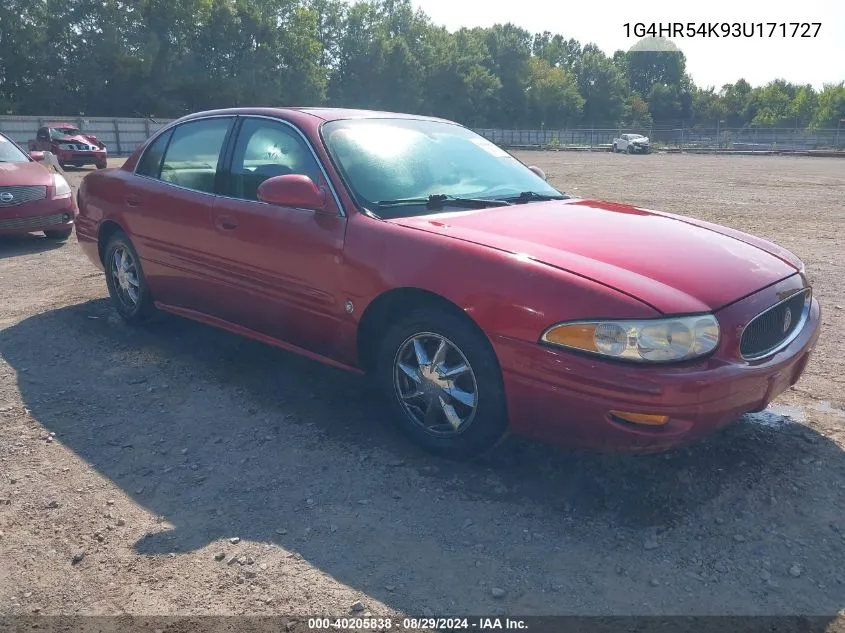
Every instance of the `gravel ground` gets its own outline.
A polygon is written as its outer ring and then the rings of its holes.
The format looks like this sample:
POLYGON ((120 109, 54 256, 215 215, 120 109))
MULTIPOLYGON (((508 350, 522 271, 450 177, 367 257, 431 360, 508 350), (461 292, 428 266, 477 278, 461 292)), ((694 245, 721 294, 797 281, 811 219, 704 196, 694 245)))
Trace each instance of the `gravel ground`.
MULTIPOLYGON (((528 153, 522 158, 545 169, 553 183, 573 194, 625 201, 716 221, 775 240, 804 258, 823 308, 823 334, 805 378, 765 413, 748 416, 720 434, 691 448, 659 456, 627 457, 580 454, 514 440, 482 463, 454 464, 429 457, 408 444, 390 425, 362 379, 205 326, 170 317, 138 330, 122 323, 109 306, 103 276, 85 259, 74 239, 58 247, 37 236, 0 241, 0 614, 342 614, 353 613, 394 614, 696 614, 809 614, 832 617, 845 607, 845 344, 835 333, 845 330, 845 161, 806 158, 528 153)), ((88 172, 69 171, 75 185, 88 172)))

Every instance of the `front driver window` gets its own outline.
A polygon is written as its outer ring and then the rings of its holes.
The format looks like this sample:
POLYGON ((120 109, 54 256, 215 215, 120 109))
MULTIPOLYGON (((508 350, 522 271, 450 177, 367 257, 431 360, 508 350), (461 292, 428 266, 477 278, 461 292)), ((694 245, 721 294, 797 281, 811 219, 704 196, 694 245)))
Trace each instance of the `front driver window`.
POLYGON ((163 161, 160 180, 194 190, 213 194, 218 162, 225 138, 232 120, 229 117, 206 119, 184 123, 175 128, 163 161))
POLYGON ((317 185, 322 184, 319 167, 312 154, 304 142, 294 130, 283 124, 264 119, 244 119, 234 150, 230 176, 226 188, 227 196, 256 201, 258 187, 266 180, 272 177, 290 174, 299 174, 309 176, 317 185))

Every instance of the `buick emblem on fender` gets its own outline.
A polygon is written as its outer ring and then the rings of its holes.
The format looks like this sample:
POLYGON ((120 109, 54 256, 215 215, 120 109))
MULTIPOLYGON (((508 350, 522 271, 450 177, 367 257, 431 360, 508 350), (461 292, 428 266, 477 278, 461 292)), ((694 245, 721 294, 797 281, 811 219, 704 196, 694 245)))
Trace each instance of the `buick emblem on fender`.
POLYGON ((7 192, 4 192, 0 193, 0 202, 8 203, 12 201, 14 197, 11 193, 7 192))
POLYGON ((785 333, 788 331, 792 322, 792 311, 789 309, 787 309, 784 314, 783 329, 782 331, 785 333))

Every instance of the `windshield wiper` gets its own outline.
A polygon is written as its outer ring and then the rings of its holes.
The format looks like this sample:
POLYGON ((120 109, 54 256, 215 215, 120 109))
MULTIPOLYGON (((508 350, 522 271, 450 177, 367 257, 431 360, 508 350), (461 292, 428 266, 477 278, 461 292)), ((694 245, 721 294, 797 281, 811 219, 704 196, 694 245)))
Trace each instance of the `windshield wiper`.
POLYGON ((569 196, 562 194, 541 194, 531 191, 525 191, 516 196, 505 198, 504 200, 514 203, 523 203, 539 201, 561 200, 568 199, 569 196))
POLYGON ((418 205, 423 204, 430 210, 438 210, 447 205, 468 208, 481 208, 505 206, 510 206, 512 203, 506 200, 498 199, 472 198, 460 197, 443 194, 434 194, 427 197, 411 198, 379 201, 375 203, 377 210, 394 207, 418 205))

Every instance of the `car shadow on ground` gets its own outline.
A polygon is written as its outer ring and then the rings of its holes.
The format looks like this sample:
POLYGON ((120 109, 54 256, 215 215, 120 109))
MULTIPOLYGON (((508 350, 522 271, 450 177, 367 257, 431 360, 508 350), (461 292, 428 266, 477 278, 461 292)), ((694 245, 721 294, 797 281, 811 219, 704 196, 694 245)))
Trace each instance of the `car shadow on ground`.
POLYGON ((22 255, 46 252, 60 248, 65 245, 66 241, 51 240, 40 234, 25 234, 21 235, 16 235, 0 236, 0 259, 10 258, 22 255))
POLYGON ((845 522, 843 518, 845 459, 838 445, 804 425, 767 426, 743 421, 690 448, 658 456, 631 457, 574 453, 515 439, 478 463, 451 463, 417 452, 387 420, 363 379, 205 326, 169 317, 139 329, 125 325, 102 299, 35 315, 1 332, 0 353, 16 372, 24 403, 38 422, 135 501, 174 526, 142 537, 134 546, 138 553, 151 556, 193 551, 219 539, 238 536, 245 542, 275 543, 342 582, 399 609, 415 612, 485 612, 505 608, 522 613, 630 613, 647 603, 659 613, 835 614, 845 603, 845 522), (660 574, 688 586, 661 601, 660 574), (508 586, 507 600, 492 599, 490 586, 508 586))
POLYGON ((65 172, 69 172, 74 173, 74 172, 83 173, 98 170, 95 166, 91 165, 83 166, 78 166, 67 164, 62 166, 62 168, 65 172))

